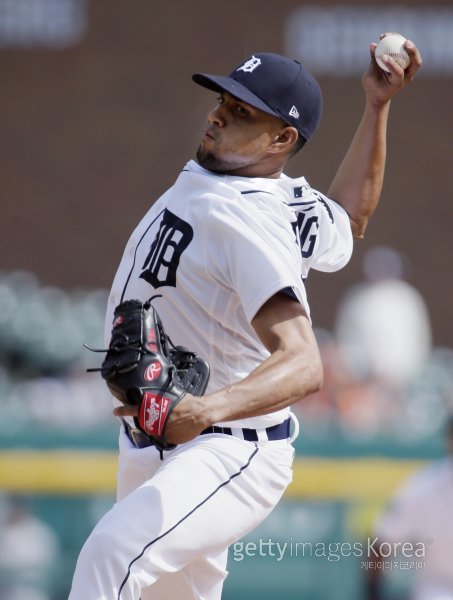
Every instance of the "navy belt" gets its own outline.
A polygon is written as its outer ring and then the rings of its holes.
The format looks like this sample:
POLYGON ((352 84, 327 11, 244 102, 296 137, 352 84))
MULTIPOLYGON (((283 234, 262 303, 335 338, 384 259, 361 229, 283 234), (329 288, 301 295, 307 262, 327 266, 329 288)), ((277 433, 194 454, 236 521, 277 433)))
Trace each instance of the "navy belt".
POLYGON ((244 440, 254 442, 264 440, 274 441, 290 438, 290 418, 277 425, 269 427, 265 429, 255 429, 241 428, 235 429, 228 427, 212 426, 202 431, 201 434, 218 433, 233 436, 243 437, 244 440))
MULTIPOLYGON (((247 441, 255 442, 268 440, 273 441, 286 439, 290 437, 290 418, 277 425, 269 427, 265 429, 259 429, 239 428, 235 429, 228 427, 212 426, 202 431, 200 435, 218 433, 226 435, 235 436, 242 438, 247 441)), ((142 448, 154 445, 148 436, 138 429, 132 428, 123 418, 122 420, 125 430, 130 440, 137 448, 142 448)))

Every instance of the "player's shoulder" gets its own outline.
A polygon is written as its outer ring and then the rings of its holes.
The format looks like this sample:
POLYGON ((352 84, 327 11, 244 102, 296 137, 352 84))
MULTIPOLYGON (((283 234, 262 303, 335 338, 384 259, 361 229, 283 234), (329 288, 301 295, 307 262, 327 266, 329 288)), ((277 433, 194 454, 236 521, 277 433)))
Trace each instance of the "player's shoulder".
POLYGON ((226 214, 246 221, 258 221, 267 218, 270 214, 275 219, 283 218, 290 221, 289 215, 286 204, 282 203, 281 192, 276 184, 276 180, 263 178, 249 177, 213 173, 203 168, 194 161, 190 161, 181 174, 181 184, 193 189, 196 185, 197 192, 194 200, 196 204, 202 202, 207 218, 226 214))
POLYGON ((317 189, 313 188, 310 184, 304 177, 294 179, 289 179, 287 185, 291 187, 290 199, 288 203, 292 210, 297 214, 302 213, 307 214, 317 214, 318 218, 323 217, 332 224, 335 224, 337 220, 349 220, 346 211, 335 201, 317 189))

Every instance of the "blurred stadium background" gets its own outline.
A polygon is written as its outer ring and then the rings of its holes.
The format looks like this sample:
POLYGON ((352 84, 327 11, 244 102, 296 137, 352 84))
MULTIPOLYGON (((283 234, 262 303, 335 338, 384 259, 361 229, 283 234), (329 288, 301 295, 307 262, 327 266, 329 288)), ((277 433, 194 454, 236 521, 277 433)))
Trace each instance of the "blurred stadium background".
MULTIPOLYGON (((0 168, 2 229, 0 255, 0 600, 65 600, 78 551, 96 521, 114 502, 117 427, 103 381, 85 371, 97 361, 82 345, 102 345, 104 308, 109 286, 128 235, 146 209, 170 183, 197 146, 198 134, 214 98, 190 82, 192 71, 226 72, 250 52, 268 50, 303 58, 319 78, 325 94, 325 114, 318 134, 291 165, 290 176, 303 173, 315 188, 326 190, 360 117, 363 101, 359 78, 367 62, 367 43, 376 39, 380 31, 398 30, 415 41, 423 52, 424 66, 414 85, 395 100, 391 110, 388 165, 382 203, 347 268, 335 275, 312 274, 307 282, 314 323, 325 362, 326 382, 323 391, 295 407, 301 423, 294 480, 285 498, 268 520, 245 540, 250 551, 231 555, 224 599, 359 600, 364 597, 367 564, 358 556, 289 555, 279 561, 265 541, 310 544, 363 543, 374 520, 400 482, 421 465, 444 454, 444 424, 453 411, 453 322, 450 317, 451 277, 451 140, 453 3, 449 2, 349 3, 253 0, 214 4, 205 0, 170 2, 157 0, 0 0, 0 70, 2 74, 0 168)), ((417 566, 398 568, 388 576, 388 598, 402 599, 417 566)))

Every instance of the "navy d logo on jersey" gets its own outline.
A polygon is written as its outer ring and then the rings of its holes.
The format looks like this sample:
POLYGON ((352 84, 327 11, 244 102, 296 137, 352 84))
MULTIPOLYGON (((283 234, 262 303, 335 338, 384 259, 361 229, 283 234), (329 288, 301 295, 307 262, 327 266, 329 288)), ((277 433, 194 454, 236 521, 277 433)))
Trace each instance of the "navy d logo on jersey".
POLYGON ((163 286, 171 286, 176 287, 176 274, 179 264, 181 256, 192 240, 193 236, 193 230, 189 223, 186 222, 165 208, 159 230, 153 242, 143 265, 143 270, 140 277, 148 282, 155 288, 163 286))

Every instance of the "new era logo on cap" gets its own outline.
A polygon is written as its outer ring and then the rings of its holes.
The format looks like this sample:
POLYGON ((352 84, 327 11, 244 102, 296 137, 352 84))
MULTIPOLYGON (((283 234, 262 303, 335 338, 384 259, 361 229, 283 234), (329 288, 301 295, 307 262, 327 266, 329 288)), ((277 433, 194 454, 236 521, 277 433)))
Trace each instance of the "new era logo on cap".
POLYGON ((314 133, 319 123, 322 111, 322 95, 318 83, 308 70, 298 61, 273 53, 256 53, 244 61, 227 76, 220 76, 208 74, 196 73, 192 77, 195 82, 207 88, 217 92, 224 91, 241 100, 267 113, 280 118, 295 128, 304 139, 308 140, 314 133))

